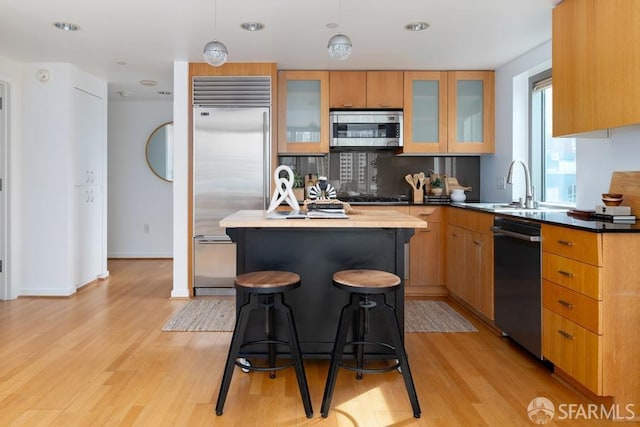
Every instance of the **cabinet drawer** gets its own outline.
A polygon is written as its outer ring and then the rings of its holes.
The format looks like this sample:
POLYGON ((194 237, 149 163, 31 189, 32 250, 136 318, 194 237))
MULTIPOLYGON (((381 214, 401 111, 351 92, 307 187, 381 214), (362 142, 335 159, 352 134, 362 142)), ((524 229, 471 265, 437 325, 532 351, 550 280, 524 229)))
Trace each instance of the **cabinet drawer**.
POLYGON ((543 224, 542 229, 542 250, 558 254, 563 256, 594 265, 602 265, 602 248, 600 234, 577 230, 566 227, 560 227, 543 224))
POLYGON ((429 222, 440 222, 442 214, 442 207, 426 206, 409 206, 409 214, 425 221, 429 222))
POLYGON ((597 395, 602 395, 602 337, 555 313, 548 309, 543 308, 543 356, 597 395))
POLYGON ((601 302, 543 279, 543 306, 548 309, 584 327, 597 334, 601 334, 601 302))
POLYGON ((448 223, 467 229, 479 232, 485 234, 492 235, 491 227, 493 227, 494 215, 470 210, 468 209, 449 207, 448 210, 448 223))
POLYGON ((542 274, 543 278, 590 297, 598 300, 602 300, 601 289, 600 285, 601 268, 588 264, 564 257, 545 251, 542 255, 542 274))

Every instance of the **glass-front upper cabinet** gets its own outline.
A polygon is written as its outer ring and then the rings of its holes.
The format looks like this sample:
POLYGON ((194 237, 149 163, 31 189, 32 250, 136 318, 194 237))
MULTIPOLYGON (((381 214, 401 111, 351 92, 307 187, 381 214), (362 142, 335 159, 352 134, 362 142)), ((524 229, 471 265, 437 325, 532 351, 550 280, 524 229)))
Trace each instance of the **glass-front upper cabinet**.
POLYGON ((329 71, 279 71, 278 79, 278 152, 291 154, 302 153, 329 153, 329 71))
POLYGON ((404 76, 404 122, 403 153, 447 153, 447 72, 433 71, 405 71, 404 76))
POLYGON ((494 71, 453 71, 448 73, 448 153, 478 154, 495 152, 495 114, 494 71))

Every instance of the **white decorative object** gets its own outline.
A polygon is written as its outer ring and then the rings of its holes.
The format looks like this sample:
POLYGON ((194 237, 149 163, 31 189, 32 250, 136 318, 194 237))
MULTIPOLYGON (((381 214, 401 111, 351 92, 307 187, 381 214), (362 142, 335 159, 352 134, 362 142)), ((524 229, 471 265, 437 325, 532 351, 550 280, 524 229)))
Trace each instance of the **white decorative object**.
POLYGON ((294 179, 294 173, 291 168, 285 165, 279 165, 274 172, 275 188, 267 213, 273 212, 282 202, 286 202, 295 212, 299 212, 300 208, 293 191, 294 179), (286 172, 283 177, 280 176, 282 171, 286 172))
POLYGON ((450 199, 455 202, 462 202, 466 200, 466 196, 463 189, 451 189, 450 199))

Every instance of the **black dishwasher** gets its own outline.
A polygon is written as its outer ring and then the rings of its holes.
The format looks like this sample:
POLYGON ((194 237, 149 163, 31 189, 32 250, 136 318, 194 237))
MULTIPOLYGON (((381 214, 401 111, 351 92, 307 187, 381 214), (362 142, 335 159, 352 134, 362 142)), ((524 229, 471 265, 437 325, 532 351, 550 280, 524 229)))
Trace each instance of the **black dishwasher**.
POLYGON ((496 217, 494 221, 493 233, 494 239, 494 308, 495 324, 505 334, 539 358, 542 358, 541 344, 541 266, 540 225, 536 223, 504 217, 496 217))

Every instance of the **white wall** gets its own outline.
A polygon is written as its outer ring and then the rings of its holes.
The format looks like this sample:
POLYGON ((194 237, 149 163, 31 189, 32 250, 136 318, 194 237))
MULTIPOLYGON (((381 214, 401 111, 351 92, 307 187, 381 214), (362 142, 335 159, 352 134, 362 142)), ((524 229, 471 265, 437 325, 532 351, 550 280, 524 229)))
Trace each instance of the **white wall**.
POLYGON ((20 159, 18 179, 20 183, 19 206, 21 224, 18 231, 22 246, 19 255, 12 260, 12 265, 21 270, 20 295, 41 295, 66 296, 76 292, 74 256, 75 238, 77 226, 74 222, 74 180, 77 175, 72 143, 74 126, 73 93, 75 87, 95 95, 104 101, 106 111, 107 83, 69 64, 57 63, 28 63, 23 67, 22 104, 20 130, 20 159), (50 71, 50 79, 44 83, 36 79, 36 72, 41 69, 50 71))
POLYGON ((139 258, 172 257, 173 245, 173 184, 157 177, 148 167, 145 156, 146 142, 153 130, 164 123, 173 121, 173 101, 123 101, 115 100, 109 102, 108 141, 108 198, 109 202, 108 215, 108 258, 139 258), (148 225, 149 232, 145 234, 145 225, 148 225))
POLYGON ((506 178, 509 166, 512 160, 528 161, 528 81, 529 77, 549 68, 551 64, 551 42, 549 41, 524 54, 496 70, 495 81, 495 111, 496 119, 495 133, 496 155, 481 157, 481 199, 485 201, 508 202, 524 195, 524 174, 520 171, 514 174, 514 186, 507 184, 505 189, 501 190, 497 188, 497 179, 506 178))
MULTIPOLYGON (((482 156, 481 161, 481 198, 485 201, 510 201, 524 194, 523 174, 519 172, 515 175, 517 181, 513 186, 507 185, 505 190, 497 190, 497 179, 506 176, 510 162, 515 159, 526 161, 528 156, 528 117, 529 113, 528 96, 528 78, 551 67, 551 43, 550 41, 526 53, 496 70, 496 154, 492 156, 482 156)), ((600 201, 600 194, 608 191, 612 171, 640 170, 640 125, 611 129, 609 138, 578 138, 576 142, 577 146, 577 209, 593 209, 600 201)))
POLYGON ((577 179, 576 183, 577 191, 577 208, 586 210, 593 209, 596 204, 601 204, 601 193, 609 192, 609 185, 611 177, 613 171, 640 171, 640 125, 610 129, 609 138, 578 138, 576 142, 577 148, 577 179))

